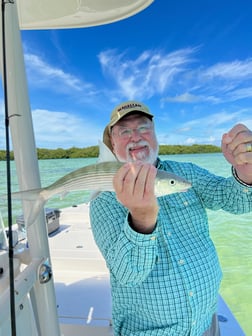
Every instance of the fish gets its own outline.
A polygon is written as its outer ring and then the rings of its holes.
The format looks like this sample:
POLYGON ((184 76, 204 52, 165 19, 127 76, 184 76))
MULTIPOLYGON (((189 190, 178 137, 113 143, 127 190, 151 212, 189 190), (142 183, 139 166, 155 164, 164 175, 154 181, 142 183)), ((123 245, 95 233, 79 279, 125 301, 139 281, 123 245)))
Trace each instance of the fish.
POLYGON ((98 163, 103 162, 111 161, 111 162, 115 161, 116 162, 118 161, 116 157, 112 152, 110 149, 103 141, 100 140, 98 141, 99 153, 97 161, 98 163))
MULTIPOLYGON (((27 220, 28 224, 29 225, 34 222, 40 212, 46 203, 52 196, 59 195, 63 197, 69 192, 81 190, 96 191, 100 192, 105 191, 114 191, 113 184, 113 178, 116 172, 125 164, 118 161, 109 161, 105 162, 99 162, 91 165, 85 166, 67 174, 50 185, 44 188, 21 191, 12 193, 12 199, 20 199, 34 202, 27 220)), ((158 170, 155 181, 155 193, 157 197, 179 192, 187 191, 192 186, 189 182, 183 178, 169 172, 158 170)))
MULTIPOLYGON (((58 195, 62 198, 67 194, 74 191, 91 191, 90 201, 95 198, 103 191, 114 191, 113 184, 113 178, 116 172, 125 164, 118 161, 115 156, 107 146, 101 141, 99 141, 99 155, 96 163, 91 165, 87 165, 69 173, 64 176, 45 188, 41 188, 22 191, 12 193, 12 199, 19 199, 33 202, 30 208, 27 220, 27 226, 31 225, 36 219, 39 213, 44 207, 47 201, 53 196, 58 195)), ((155 181, 155 193, 157 197, 167 195, 174 193, 187 191, 191 187, 191 183, 176 174, 168 172, 158 169, 155 181)))

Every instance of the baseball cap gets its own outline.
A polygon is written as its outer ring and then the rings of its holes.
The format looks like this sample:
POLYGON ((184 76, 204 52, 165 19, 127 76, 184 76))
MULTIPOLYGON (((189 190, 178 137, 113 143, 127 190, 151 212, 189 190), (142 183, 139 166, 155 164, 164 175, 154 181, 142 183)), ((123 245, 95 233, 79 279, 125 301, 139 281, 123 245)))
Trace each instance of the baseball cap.
POLYGON ((110 121, 106 127, 105 128, 103 134, 103 141, 110 150, 112 151, 112 147, 110 139, 110 135, 112 127, 120 120, 126 116, 133 113, 137 113, 146 115, 148 118, 152 119, 154 116, 150 112, 148 107, 142 103, 137 101, 128 101, 120 104, 116 106, 113 110, 111 114, 110 121))

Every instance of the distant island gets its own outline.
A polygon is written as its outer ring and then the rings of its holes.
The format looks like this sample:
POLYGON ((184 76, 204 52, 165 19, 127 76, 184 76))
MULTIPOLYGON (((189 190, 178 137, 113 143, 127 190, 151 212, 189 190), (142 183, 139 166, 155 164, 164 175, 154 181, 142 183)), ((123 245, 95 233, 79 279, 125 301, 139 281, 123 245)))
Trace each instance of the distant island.
MULTIPOLYGON (((60 148, 56 149, 50 149, 38 148, 37 150, 38 160, 49 159, 64 159, 81 158, 85 158, 98 157, 99 151, 98 146, 89 146, 91 147, 81 148, 73 147, 68 149, 64 149, 60 148)), ((187 154, 212 153, 216 153, 221 152, 221 148, 217 146, 212 145, 196 144, 191 145, 159 145, 159 155, 187 154)), ((5 150, 0 150, 0 161, 6 160, 6 155, 5 150)), ((13 153, 12 151, 10 156, 13 161, 14 158, 13 153)))

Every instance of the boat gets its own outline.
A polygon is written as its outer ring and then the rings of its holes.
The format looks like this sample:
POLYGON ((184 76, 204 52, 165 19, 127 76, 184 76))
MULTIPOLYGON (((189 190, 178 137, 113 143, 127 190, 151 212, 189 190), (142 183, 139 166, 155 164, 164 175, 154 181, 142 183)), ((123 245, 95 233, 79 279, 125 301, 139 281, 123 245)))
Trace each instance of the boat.
MULTIPOLYGON (((11 180, 9 174, 8 159, 10 132, 20 190, 32 189, 41 187, 36 151, 35 138, 29 100, 20 33, 20 29, 47 29, 85 27, 110 23, 134 15, 151 4, 153 0, 106 0, 77 1, 73 0, 18 0, 3 0, 1 10, 1 58, 5 99, 5 112, 8 191, 8 239, 1 220, 0 235, 0 336, 49 336, 113 336, 113 330, 111 316, 111 301, 108 269, 94 242, 88 219, 89 205, 85 204, 60 210, 54 220, 59 222, 48 236, 46 213, 41 211, 35 222, 31 224, 27 221, 32 201, 23 201, 22 206, 25 230, 12 224, 11 205, 11 180)), ((245 334, 222 298, 219 299, 219 316, 223 336, 241 336, 245 334)))
MULTIPOLYGON (((61 336, 113 336, 111 308, 111 299, 109 273, 103 257, 97 247, 93 237, 89 220, 89 204, 85 203, 66 208, 47 211, 47 223, 51 229, 48 237, 53 274, 58 320, 61 336)), ((33 308, 25 296, 20 301, 17 296, 17 311, 18 335, 45 335, 37 331, 33 308)), ((245 336, 244 332, 221 296, 219 296, 218 309, 218 316, 222 336, 245 336)), ((19 256, 18 260, 29 266, 30 264, 27 258, 27 239, 21 239, 24 235, 23 226, 17 225, 12 228, 16 234, 16 252, 19 256)), ((17 269, 22 269, 22 264, 16 264, 16 290, 24 294, 26 289, 31 288, 31 275, 26 271, 21 272, 17 269)), ((0 331, 5 323, 6 313, 0 317, 0 331)), ((3 289, 1 284, 0 291, 1 296, 0 303, 2 305, 2 295, 3 289)), ((7 256, 6 255, 6 265, 2 268, 7 269, 7 256)), ((32 267, 39 267, 39 261, 32 267)), ((1 335, 11 335, 4 331, 1 335)), ((46 276, 46 269, 42 276, 46 276)), ((4 278, 2 274, 1 283, 4 278)), ((8 278, 8 273, 4 276, 8 278)), ((7 280, 5 280, 6 285, 7 289, 7 280)))

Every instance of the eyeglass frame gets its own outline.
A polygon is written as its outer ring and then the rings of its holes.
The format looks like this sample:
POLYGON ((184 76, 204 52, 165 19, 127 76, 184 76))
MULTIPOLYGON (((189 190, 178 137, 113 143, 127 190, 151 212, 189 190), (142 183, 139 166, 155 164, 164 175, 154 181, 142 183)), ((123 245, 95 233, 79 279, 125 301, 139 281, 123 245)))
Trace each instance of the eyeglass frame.
POLYGON ((110 134, 118 137, 125 140, 130 139, 133 135, 136 130, 139 135, 147 135, 154 131, 153 123, 144 123, 135 128, 132 128, 124 126, 121 126, 117 125, 121 130, 121 132, 126 131, 124 132, 128 132, 128 134, 120 134, 120 130, 119 129, 117 133, 114 132, 114 127, 111 129, 110 134), (142 131, 140 130, 143 129, 142 131))

